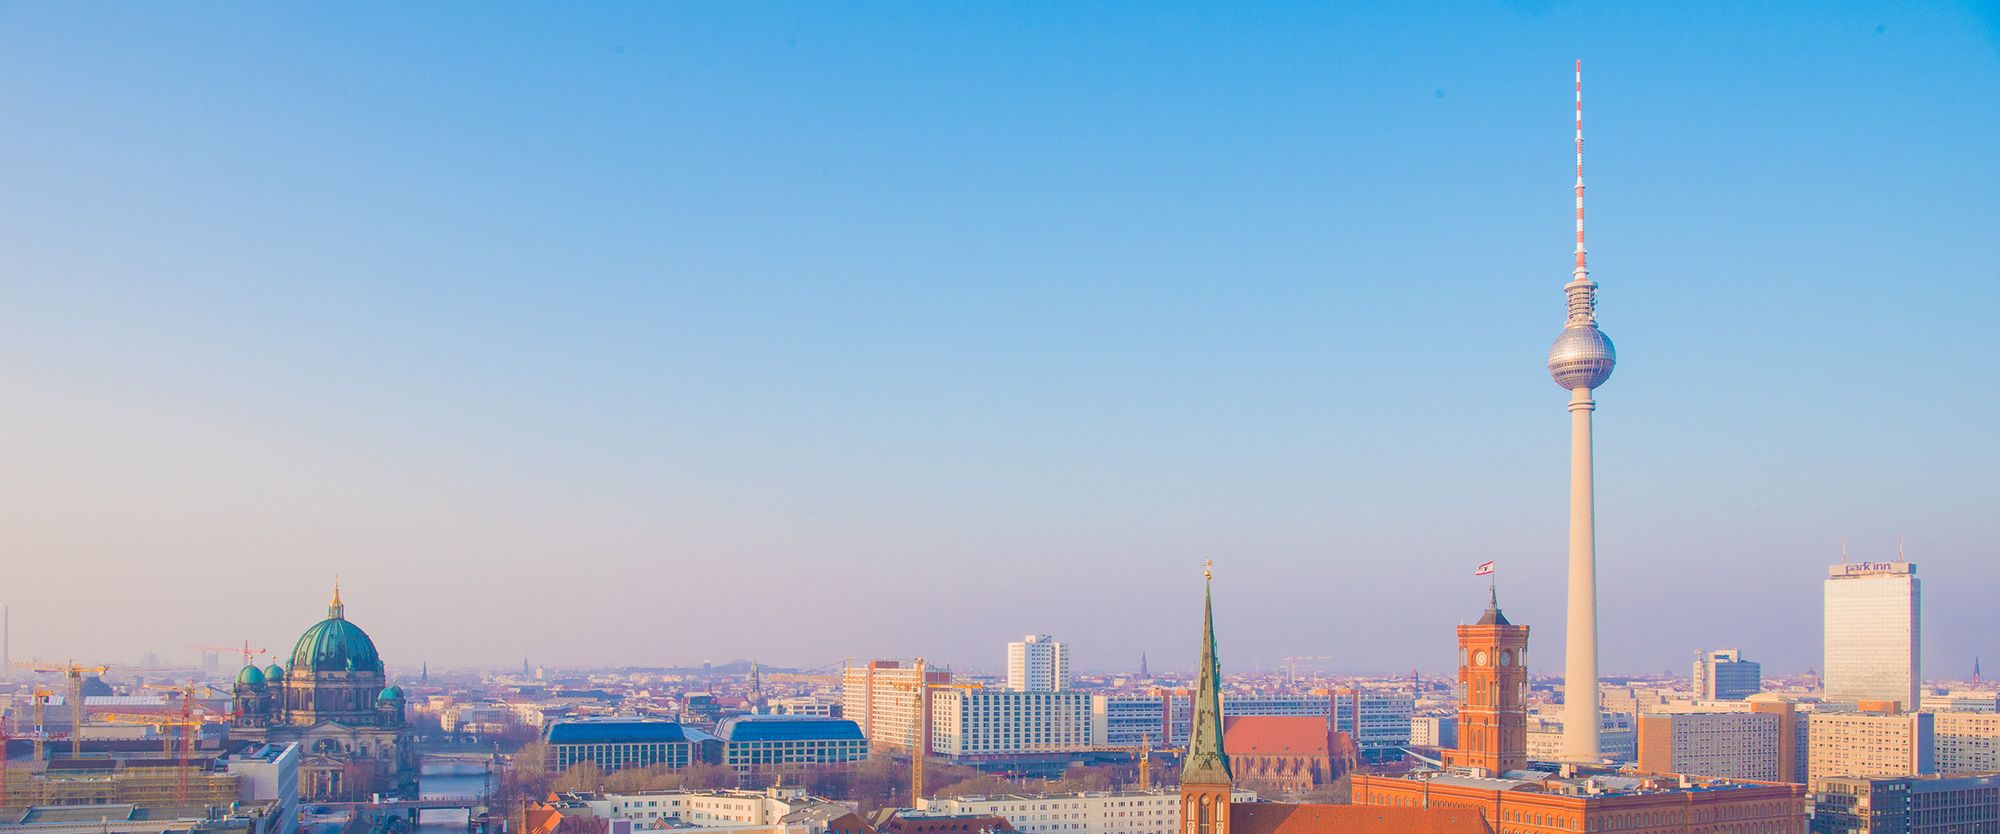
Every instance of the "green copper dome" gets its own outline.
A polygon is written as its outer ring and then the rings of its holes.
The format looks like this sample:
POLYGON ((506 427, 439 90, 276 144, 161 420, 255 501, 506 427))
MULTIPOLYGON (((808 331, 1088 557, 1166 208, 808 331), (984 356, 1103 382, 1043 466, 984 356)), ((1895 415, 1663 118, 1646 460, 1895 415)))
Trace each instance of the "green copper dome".
POLYGON ((246 665, 238 674, 236 681, 239 685, 245 685, 255 687, 262 687, 266 685, 267 679, 263 671, 254 665, 246 665))
POLYGON ((292 653, 291 674, 310 674, 324 672, 382 672, 382 665, 372 639, 360 628, 345 620, 337 587, 326 618, 310 628, 299 638, 292 653))
POLYGON ((391 685, 380 691, 377 701, 392 701, 401 699, 405 696, 399 686, 391 685))
POLYGON ((266 681, 272 683, 277 683, 282 682, 285 678, 285 671, 283 667, 274 663, 264 670, 263 674, 266 681))

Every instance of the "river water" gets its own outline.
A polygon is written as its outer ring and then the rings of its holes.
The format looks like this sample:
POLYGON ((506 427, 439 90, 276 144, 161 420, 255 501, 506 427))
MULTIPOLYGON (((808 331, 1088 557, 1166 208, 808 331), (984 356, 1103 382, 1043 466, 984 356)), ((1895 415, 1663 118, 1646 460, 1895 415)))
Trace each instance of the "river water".
MULTIPOLYGON (((491 785, 484 765, 447 761, 425 761, 419 776, 419 797, 425 799, 483 797, 490 791, 491 785)), ((416 834, 465 834, 468 826, 468 812, 463 810, 426 810, 419 813, 419 820, 415 830, 416 834)))

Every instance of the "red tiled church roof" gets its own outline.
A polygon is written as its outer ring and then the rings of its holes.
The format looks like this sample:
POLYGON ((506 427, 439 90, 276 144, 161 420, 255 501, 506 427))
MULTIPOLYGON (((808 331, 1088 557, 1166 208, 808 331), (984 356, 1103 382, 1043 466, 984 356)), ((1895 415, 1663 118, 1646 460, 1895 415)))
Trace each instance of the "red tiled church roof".
POLYGON ((1230 821, 1234 834, 1488 834, 1489 828, 1475 809, 1451 807, 1402 807, 1314 804, 1258 803, 1231 804, 1230 821))
POLYGON ((1329 727, 1326 719, 1312 716, 1239 716, 1225 719, 1224 747, 1231 756, 1328 756, 1330 751, 1329 727))

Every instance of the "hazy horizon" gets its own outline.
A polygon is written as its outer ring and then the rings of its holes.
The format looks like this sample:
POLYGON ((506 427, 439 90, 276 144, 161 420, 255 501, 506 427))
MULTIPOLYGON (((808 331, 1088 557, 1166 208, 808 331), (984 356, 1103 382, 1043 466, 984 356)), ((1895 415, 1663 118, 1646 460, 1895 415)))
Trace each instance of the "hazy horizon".
POLYGON ((242 642, 286 653, 341 577, 347 608, 392 664, 694 664, 740 658, 798 667, 893 655, 995 669, 1009 640, 1043 631, 1073 644, 1078 669, 1193 666, 1204 559, 1216 560, 1216 625, 1231 672, 1312 654, 1349 673, 1450 668, 1455 624, 1478 617, 1488 590, 1473 566, 1497 559, 1502 607, 1532 630, 1531 673, 1560 671, 1568 470, 1566 395, 1545 374, 1571 257, 1571 61, 1584 60, 1591 267, 1620 364, 1596 411, 1601 656, 1604 674, 1685 673, 1696 648, 1737 646, 1773 674, 1820 666, 1820 587, 1829 563, 1891 558, 1901 538, 1924 583, 1924 676, 1957 677, 2000 652, 1986 619, 1999 577, 2000 361, 1993 318, 2000 305, 2000 11, 1983 4, 1672 9, 1526 2, 1473 7, 639 5, 635 6, 0 6, 1 244, 8 278, 0 315, 0 488, 14 659, 193 659, 184 646, 242 642))

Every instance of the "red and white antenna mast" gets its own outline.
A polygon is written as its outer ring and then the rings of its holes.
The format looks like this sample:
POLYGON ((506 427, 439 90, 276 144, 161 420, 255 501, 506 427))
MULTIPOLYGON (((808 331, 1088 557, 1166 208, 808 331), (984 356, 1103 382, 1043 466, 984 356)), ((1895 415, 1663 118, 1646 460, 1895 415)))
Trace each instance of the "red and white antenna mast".
POLYGON ((1584 239, 1584 191, 1583 168, 1583 114, 1582 107, 1581 62, 1579 58, 1576 62, 1575 77, 1575 137, 1576 171, 1575 191, 1576 199, 1576 223, 1575 276, 1581 280, 1587 273, 1584 239))
POLYGON ((1568 326, 1595 325, 1595 283, 1588 278, 1584 237, 1584 198, 1581 63, 1578 59, 1575 72, 1575 130, 1576 178, 1575 183, 1576 241, 1572 279, 1564 288, 1568 298, 1567 321, 1568 326))

